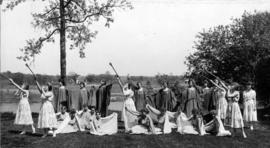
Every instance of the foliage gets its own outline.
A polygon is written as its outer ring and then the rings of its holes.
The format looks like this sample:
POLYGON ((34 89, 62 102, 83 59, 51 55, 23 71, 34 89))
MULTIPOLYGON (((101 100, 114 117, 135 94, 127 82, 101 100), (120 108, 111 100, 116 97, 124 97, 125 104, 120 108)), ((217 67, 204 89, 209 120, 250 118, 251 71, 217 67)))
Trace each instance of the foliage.
MULTIPOLYGON (((40 29, 44 30, 45 34, 37 39, 31 39, 27 40, 27 45, 21 49, 23 55, 17 58, 27 61, 34 57, 36 54, 40 54, 42 47, 44 42, 55 42, 55 35, 62 29, 67 33, 67 39, 73 42, 69 46, 70 49, 79 49, 80 57, 85 57, 85 47, 87 43, 91 43, 96 36, 98 32, 97 30, 93 30, 90 26, 97 22, 101 19, 105 19, 105 26, 109 27, 114 20, 113 15, 117 9, 121 9, 132 8, 131 3, 125 0, 92 0, 88 1, 82 0, 64 0, 64 4, 63 6, 64 12, 63 16, 60 12, 61 6, 59 2, 63 0, 55 0, 48 1, 42 0, 46 5, 42 12, 36 12, 32 14, 34 20, 32 23, 34 27, 40 29), (61 20, 65 22, 65 28, 59 24, 61 20)), ((27 0, 9 0, 6 5, 6 9, 14 9, 18 5, 26 1, 27 0)))
POLYGON ((194 48, 197 50, 187 57, 187 64, 189 68, 189 75, 200 81, 206 78, 204 77, 213 78, 210 74, 205 71, 209 71, 222 79, 227 80, 231 80, 236 81, 241 83, 245 82, 249 80, 254 82, 257 87, 258 72, 259 64, 266 60, 270 57, 270 12, 254 12, 253 14, 246 12, 241 16, 243 17, 237 19, 233 19, 231 24, 227 25, 221 25, 214 27, 202 32, 198 33, 194 48))

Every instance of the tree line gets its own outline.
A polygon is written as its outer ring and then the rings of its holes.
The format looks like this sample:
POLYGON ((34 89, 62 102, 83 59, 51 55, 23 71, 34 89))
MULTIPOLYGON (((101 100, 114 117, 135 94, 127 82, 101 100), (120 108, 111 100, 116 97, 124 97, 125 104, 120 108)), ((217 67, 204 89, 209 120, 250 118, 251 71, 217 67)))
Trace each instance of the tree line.
POLYGON ((240 18, 234 18, 230 24, 226 25, 218 25, 198 33, 196 37, 197 39, 194 46, 195 52, 186 57, 186 64, 189 68, 189 72, 187 72, 186 76, 195 78, 200 84, 207 78, 214 78, 205 71, 209 71, 220 78, 228 82, 232 82, 233 81, 242 84, 248 81, 252 81, 256 90, 261 98, 269 101, 270 95, 269 88, 270 90, 270 66, 269 68, 270 60, 270 12, 255 12, 251 13, 245 11, 240 18))

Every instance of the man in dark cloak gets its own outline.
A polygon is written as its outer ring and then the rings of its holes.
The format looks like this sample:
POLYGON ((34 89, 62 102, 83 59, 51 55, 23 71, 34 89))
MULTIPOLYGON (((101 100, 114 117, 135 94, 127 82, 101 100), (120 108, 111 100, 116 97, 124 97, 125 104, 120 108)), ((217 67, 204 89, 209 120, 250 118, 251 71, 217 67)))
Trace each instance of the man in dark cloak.
POLYGON ((101 114, 102 117, 104 117, 108 115, 108 107, 110 103, 111 93, 112 83, 107 84, 105 80, 102 80, 100 85, 96 92, 96 102, 97 100, 96 105, 97 109, 101 114))

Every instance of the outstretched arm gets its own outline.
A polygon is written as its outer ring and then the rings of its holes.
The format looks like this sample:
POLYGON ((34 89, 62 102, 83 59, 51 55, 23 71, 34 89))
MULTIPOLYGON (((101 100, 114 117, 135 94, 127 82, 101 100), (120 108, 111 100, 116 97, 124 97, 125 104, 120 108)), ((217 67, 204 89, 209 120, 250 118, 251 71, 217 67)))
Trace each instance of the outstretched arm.
POLYGON ((219 81, 223 88, 225 88, 226 90, 230 90, 229 89, 225 84, 223 81, 219 81))
POLYGON ((209 81, 215 86, 221 90, 225 91, 226 90, 222 87, 221 87, 212 80, 209 81))
POLYGON ((26 93, 26 90, 25 90, 16 83, 12 80, 14 79, 9 79, 10 82, 17 88, 21 91, 25 93, 26 93))

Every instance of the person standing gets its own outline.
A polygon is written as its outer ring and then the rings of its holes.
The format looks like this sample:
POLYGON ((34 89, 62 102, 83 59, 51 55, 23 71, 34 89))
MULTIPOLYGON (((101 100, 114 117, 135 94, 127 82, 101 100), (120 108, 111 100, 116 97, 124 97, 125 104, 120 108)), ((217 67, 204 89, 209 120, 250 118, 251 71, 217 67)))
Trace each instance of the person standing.
POLYGON ((216 104, 217 115, 222 121, 224 123, 226 117, 227 109, 228 104, 226 98, 225 98, 226 96, 227 88, 221 81, 217 80, 218 83, 213 82, 215 81, 210 80, 211 83, 216 86, 217 90, 216 92, 217 94, 217 106, 216 104))
POLYGON ((246 85, 246 87, 244 91, 243 92, 244 109, 244 116, 243 114, 244 121, 245 121, 250 125, 250 129, 253 130, 253 126, 254 122, 258 121, 257 120, 257 116, 256 101, 256 94, 255 90, 253 90, 251 86, 252 84, 251 82, 247 82, 246 85))
POLYGON ((170 88, 168 88, 168 84, 167 82, 163 82, 162 87, 163 88, 159 90, 156 96, 155 101, 156 106, 158 110, 171 111, 173 111, 176 106, 177 102, 177 100, 174 94, 170 88))
POLYGON ((184 112, 186 113, 187 117, 190 117, 192 115, 192 111, 193 109, 200 110, 200 102, 199 104, 200 98, 200 89, 195 83, 195 81, 190 79, 188 82, 188 88, 184 91, 182 97, 184 98, 182 99, 184 102, 184 112))
POLYGON ((88 103, 88 107, 96 107, 96 103, 97 105, 96 100, 96 91, 97 91, 95 86, 91 86, 89 92, 89 98, 88 103))
POLYGON ((58 96, 55 98, 57 99, 56 102, 56 111, 59 112, 60 112, 63 106, 66 106, 68 109, 69 111, 71 102, 69 101, 67 100, 69 100, 67 96, 68 93, 66 87, 65 82, 61 80, 59 80, 60 88, 59 86, 58 92, 58 96))
POLYGON ((143 87, 141 82, 137 82, 137 83, 136 87, 137 86, 134 93, 135 103, 136 109, 139 111, 143 109, 145 109, 146 105, 146 99, 147 101, 145 89, 143 87))
POLYGON ((83 105, 88 104, 89 94, 86 88, 86 86, 84 82, 80 82, 80 87, 79 102, 79 110, 82 110, 84 108, 83 105))
POLYGON ((112 83, 107 84, 105 80, 102 80, 100 85, 96 92, 96 99, 97 103, 96 101, 97 106, 96 104, 97 109, 101 114, 102 117, 104 117, 108 115, 108 107, 110 103, 111 92, 112 84, 112 83))
POLYGON ((237 83, 233 83, 227 94, 227 97, 231 99, 232 100, 231 111, 231 121, 230 125, 233 130, 234 130, 234 134, 236 133, 236 129, 241 128, 243 137, 245 138, 247 137, 244 130, 244 124, 240 108, 238 103, 240 96, 240 95, 239 91, 236 90, 238 86, 238 84, 237 83))
MULTIPOLYGON (((47 136, 48 134, 49 129, 53 129, 55 132, 55 130, 57 127, 57 121, 56 116, 52 102, 54 97, 54 96, 51 84, 47 84, 46 87, 42 88, 40 86, 37 80, 35 80, 39 91, 40 91, 41 95, 42 103, 39 114, 38 121, 38 128, 40 128, 44 130, 44 135, 42 136, 43 138, 47 136)), ((56 135, 54 131, 53 136, 54 138, 56 135)))
POLYGON ((25 134, 26 132, 25 128, 27 127, 25 126, 31 126, 32 130, 32 133, 35 133, 35 129, 33 124, 34 124, 32 117, 30 105, 28 100, 29 96, 29 85, 25 84, 24 83, 21 87, 17 84, 11 79, 8 80, 16 87, 20 90, 15 94, 18 94, 20 98, 20 100, 17 108, 16 115, 14 123, 16 125, 22 125, 23 127, 23 131, 19 134, 25 134))

